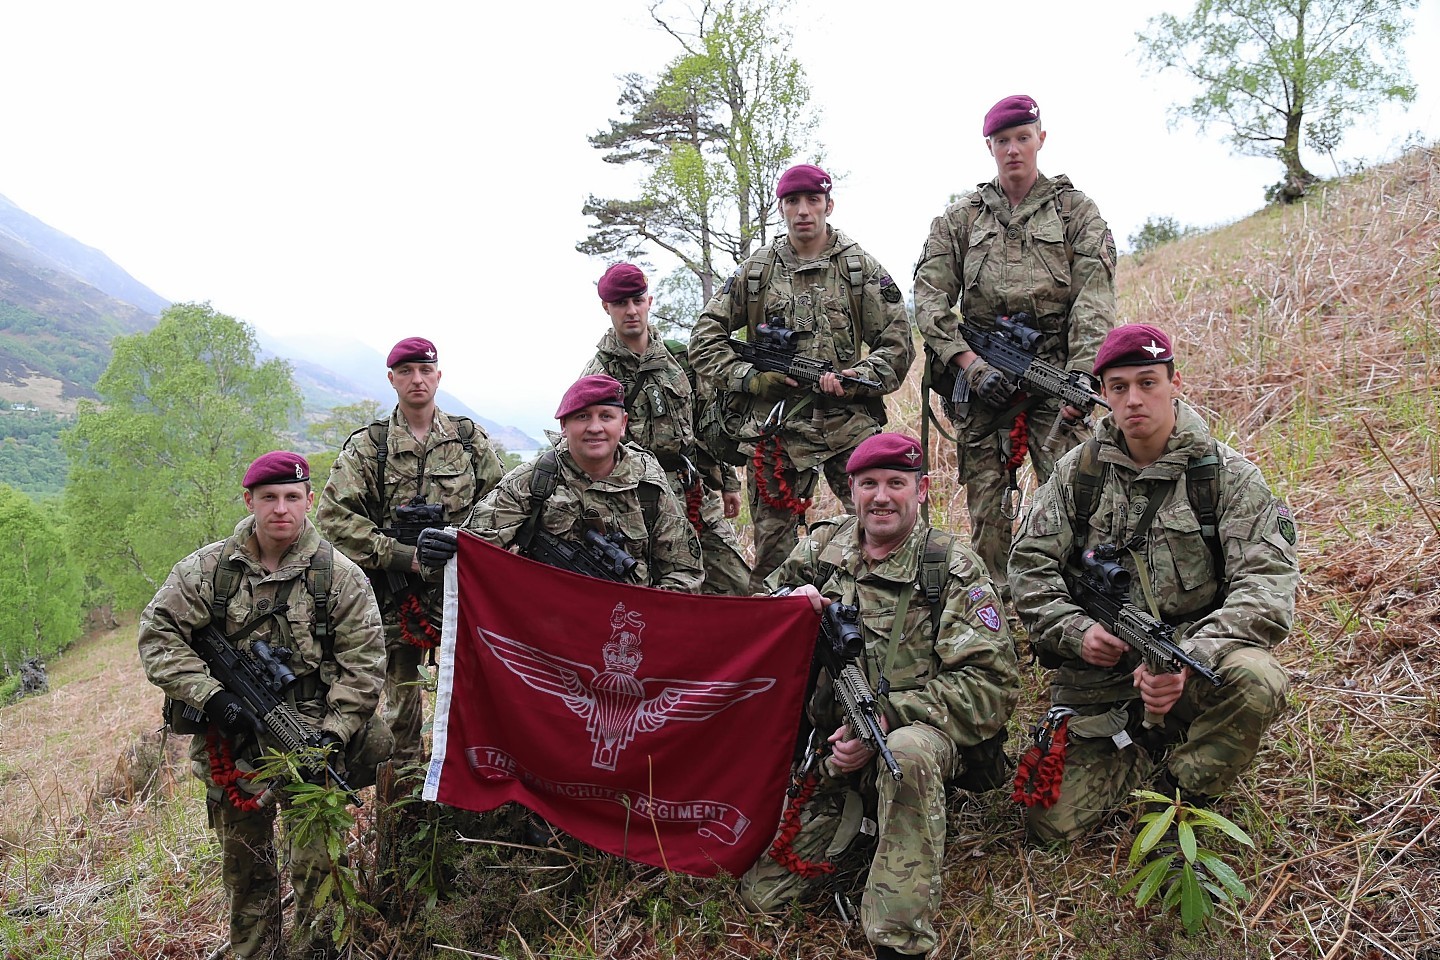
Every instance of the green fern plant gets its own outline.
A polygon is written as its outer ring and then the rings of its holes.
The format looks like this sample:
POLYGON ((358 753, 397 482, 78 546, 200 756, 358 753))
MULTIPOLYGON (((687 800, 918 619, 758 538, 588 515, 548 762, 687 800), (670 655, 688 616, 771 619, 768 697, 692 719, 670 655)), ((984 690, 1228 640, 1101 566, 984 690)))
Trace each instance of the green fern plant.
POLYGON ((1173 798, 1150 790, 1135 790, 1131 796, 1153 808, 1140 818, 1141 828, 1134 841, 1129 856, 1129 865, 1140 868, 1119 892, 1136 891, 1136 906, 1143 906, 1159 895, 1161 910, 1170 911, 1178 905, 1183 926, 1191 934, 1211 920, 1218 902, 1236 913, 1238 903, 1251 895, 1234 869, 1217 852, 1201 844, 1221 834, 1253 848, 1253 841, 1243 829, 1217 812, 1185 804, 1178 791, 1173 798))

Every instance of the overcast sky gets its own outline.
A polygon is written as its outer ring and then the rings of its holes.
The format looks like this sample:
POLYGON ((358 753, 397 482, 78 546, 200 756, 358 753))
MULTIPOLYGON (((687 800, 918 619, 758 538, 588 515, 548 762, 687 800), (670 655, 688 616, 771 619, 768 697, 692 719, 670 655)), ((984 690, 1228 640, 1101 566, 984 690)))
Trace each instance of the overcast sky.
MULTIPOLYGON (((103 252, 167 299, 205 301, 277 337, 358 338, 383 353, 400 337, 419 334, 438 342, 445 387, 484 415, 538 435, 606 327, 593 287, 605 265, 573 250, 586 231, 580 208, 588 194, 627 196, 634 175, 604 162, 586 140, 615 116, 620 74, 656 74, 677 49, 649 20, 646 0, 563 0, 530 4, 328 2, 17 2, 0 4, 0 89, 4 89, 0 192, 33 215, 103 252)), ((848 4, 795 0, 787 16, 822 119, 820 138, 837 176, 833 222, 863 245, 906 285, 931 219, 951 196, 995 174, 978 129, 985 110, 1002 96, 1023 91, 1038 99, 1048 136, 1039 164, 1048 175, 1065 173, 1098 203, 1121 245, 1152 214, 1205 226, 1241 218, 1261 205, 1263 188, 1281 177, 1277 161, 1233 156, 1217 131, 1167 127, 1167 107, 1190 90, 1181 80, 1141 73, 1134 34, 1154 12, 1188 10, 1187 0, 1090 6, 1072 2, 848 4)), ((1440 129, 1440 0, 1420 0, 1408 61, 1421 96, 1408 111, 1388 107, 1356 124, 1337 159, 1387 159, 1416 130, 1432 142, 1440 129)), ((1305 156, 1313 172, 1333 174, 1329 158, 1305 156)))

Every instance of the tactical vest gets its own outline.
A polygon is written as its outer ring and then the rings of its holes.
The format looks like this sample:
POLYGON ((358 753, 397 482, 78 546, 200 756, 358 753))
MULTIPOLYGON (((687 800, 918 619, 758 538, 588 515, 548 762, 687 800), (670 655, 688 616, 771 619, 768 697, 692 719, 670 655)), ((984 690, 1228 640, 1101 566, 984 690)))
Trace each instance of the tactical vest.
MULTIPOLYGON (((1218 444, 1212 439, 1209 454, 1189 460, 1185 470, 1187 494, 1192 508, 1201 524, 1201 534, 1211 554, 1216 577, 1222 586, 1218 597, 1223 599, 1224 552, 1218 535, 1219 473, 1218 444)), ((1100 441, 1094 437, 1082 444, 1078 469, 1073 482, 1074 503, 1073 538, 1077 558, 1083 552, 1089 521, 1097 507, 1100 494, 1111 466, 1099 459, 1100 441)), ((1146 531, 1137 530, 1142 536, 1146 531)))
MULTIPOLYGON (((950 551, 958 539, 951 533, 930 527, 917 572, 916 586, 924 598, 929 610, 930 641, 933 646, 938 637, 942 616, 946 605, 950 551)), ((1004 746, 1009 732, 1003 728, 989 738, 971 746, 956 746, 962 770, 947 782, 950 786, 974 792, 981 792, 994 789, 1009 782, 1004 746)), ((836 565, 821 560, 817 566, 816 587, 821 587, 835 573, 836 565)))
MULTIPOLYGON (((925 365, 922 369, 922 394, 926 388, 939 394, 943 402, 947 404, 955 388, 956 368, 951 364, 943 363, 927 341, 923 345, 925 365)), ((1062 237, 1066 257, 1072 271, 1074 267, 1074 247, 1071 237, 1070 226, 1073 209, 1073 186, 1057 186, 1054 195, 1055 208, 1063 223, 1062 237)), ((978 190, 968 195, 966 199, 957 242, 958 249, 968 252, 970 230, 984 205, 978 190)), ((957 303, 963 302, 964 290, 962 289, 957 303)))
MULTIPOLYGON (((776 249, 771 243, 751 256, 744 264, 745 289, 748 339, 752 342, 756 339, 758 326, 767 319, 764 315, 764 291, 768 289, 773 272, 776 249)), ((857 361, 863 343, 861 326, 864 277, 864 259, 860 254, 844 253, 851 248, 846 246, 831 257, 841 268, 847 282, 852 325, 852 342, 856 353, 853 359, 857 361)))
MULTIPOLYGON (((390 416, 376 420, 353 432, 343 446, 348 447, 361 432, 366 433, 376 449, 375 459, 377 475, 377 498, 374 504, 372 520, 379 524, 383 521, 387 503, 385 492, 385 467, 388 456, 388 432, 390 424, 390 416)), ((481 484, 480 468, 475 451, 474 438, 476 430, 475 424, 471 418, 456 416, 457 432, 464 449, 471 461, 474 481, 477 491, 481 484)))
MULTIPOLYGON (((552 447, 537 458, 531 476, 529 500, 531 505, 531 511, 518 532, 515 541, 522 554, 528 555, 528 550, 538 528, 545 504, 558 487, 559 473, 558 452, 552 447)), ((653 567, 653 539, 659 513, 660 490, 652 483, 642 478, 637 484, 637 491, 647 532, 646 560, 648 567, 653 567)))
MULTIPOLYGON (((322 648, 322 661, 333 659, 334 633, 329 603, 333 578, 333 546, 329 541, 322 539, 306 570, 305 579, 315 613, 312 634, 322 648)), ((245 569, 232 555, 238 546, 233 536, 225 541, 212 580, 212 597, 209 605, 210 621, 228 640, 233 636, 225 631, 228 603, 237 593, 245 569)), ((183 715, 183 705, 166 696, 162 709, 163 721, 176 734, 204 734, 208 728, 205 724, 193 721, 183 715)), ((294 584, 292 580, 287 582, 277 603, 268 611, 242 626, 235 634, 247 633, 261 620, 284 613, 288 608, 285 603, 294 584)), ((318 679, 319 671, 313 675, 318 679)))

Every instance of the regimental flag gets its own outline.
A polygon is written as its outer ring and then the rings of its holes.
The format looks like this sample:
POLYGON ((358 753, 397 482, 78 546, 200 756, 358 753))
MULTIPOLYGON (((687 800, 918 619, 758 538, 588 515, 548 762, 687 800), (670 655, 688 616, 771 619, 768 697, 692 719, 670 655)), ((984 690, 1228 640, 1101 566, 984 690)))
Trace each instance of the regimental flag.
POLYGON ((781 811, 819 619, 804 598, 743 598, 696 596, 591 579, 516 556, 466 534, 446 572, 444 625, 432 755, 423 797, 479 812, 516 800, 569 834, 597 848, 640 862, 698 876, 743 873, 771 843, 781 811))

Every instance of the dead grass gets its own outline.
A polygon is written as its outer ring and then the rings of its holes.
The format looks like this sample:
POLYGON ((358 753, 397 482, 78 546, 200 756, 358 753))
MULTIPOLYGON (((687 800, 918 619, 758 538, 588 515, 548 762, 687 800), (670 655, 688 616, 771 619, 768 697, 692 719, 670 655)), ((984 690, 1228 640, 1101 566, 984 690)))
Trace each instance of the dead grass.
MULTIPOLYGON (((1440 960, 1440 526, 1440 450, 1434 416, 1440 396, 1440 219, 1436 215, 1438 153, 1428 149, 1324 190, 1304 206, 1265 210, 1242 222, 1121 262, 1121 319, 1157 323, 1176 334, 1188 398, 1211 416, 1218 435, 1253 458, 1297 514, 1303 574, 1296 631, 1277 653, 1291 675, 1291 707, 1224 808, 1256 838, 1255 850, 1230 852, 1255 899, 1193 939, 1169 919, 1119 896, 1132 829, 1118 817, 1068 853, 1026 848, 1014 807, 1001 793, 955 797, 951 809, 940 957, 974 950, 992 959, 1149 960, 1156 957, 1440 960)), ((218 941, 223 916, 214 856, 191 779, 173 755, 154 798, 97 800, 119 757, 157 723, 158 699, 139 674, 126 628, 67 654, 52 670, 53 693, 0 711, 0 825, 23 836, 0 834, 0 944, 3 957, 206 956, 218 941), (13 913, 39 904, 71 919, 68 927, 13 913)), ((741 914, 726 881, 690 881, 594 855, 564 862, 468 849, 451 861, 452 900, 374 931, 364 957, 771 957, 852 960, 870 955, 858 927, 842 925, 827 891, 777 922, 741 914)), ((954 485, 953 449, 933 444, 934 522, 964 528, 963 494, 954 485)), ((1043 676, 1030 672, 1009 743, 1012 756, 1044 703, 1043 676)), ((918 368, 891 408, 895 429, 918 429, 918 368)), ((813 515, 836 511, 827 493, 813 515)), ((853 871, 841 883, 859 899, 853 871)))

